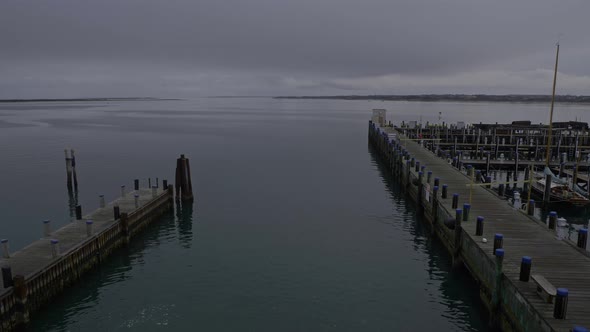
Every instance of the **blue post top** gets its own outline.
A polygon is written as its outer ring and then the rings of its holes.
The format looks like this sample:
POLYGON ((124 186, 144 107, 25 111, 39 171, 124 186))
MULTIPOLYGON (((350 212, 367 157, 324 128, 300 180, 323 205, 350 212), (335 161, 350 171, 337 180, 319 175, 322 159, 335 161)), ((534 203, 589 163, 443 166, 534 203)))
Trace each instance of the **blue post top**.
POLYGON ((586 328, 581 326, 575 326, 572 328, 572 332, 588 332, 590 331, 586 328))
POLYGON ((52 243, 50 244, 57 244, 60 242, 56 239, 52 239, 50 242, 52 243))
POLYGON ((532 263, 532 258, 528 256, 523 256, 522 259, 522 263, 529 265, 532 263))
POLYGON ((557 217, 557 212, 555 211, 551 211, 549 214, 550 217, 557 217))
POLYGON ((421 171, 419 171, 418 174, 420 177, 423 176, 423 172, 421 171))
POLYGON ((411 159, 412 161, 416 159, 414 158, 413 156, 411 159))
POLYGON ((407 165, 410 165, 411 163, 410 159, 409 161, 408 159, 406 162, 407 165))
POLYGON ((1 238, 0 243, 7 243, 8 241, 8 239, 2 239, 1 238))
POLYGON ((50 220, 46 219, 47 220, 43 220, 44 225, 45 224, 50 223, 50 220))
POLYGON ((489 182, 487 183, 491 182, 491 176, 486 176, 485 178, 486 182, 489 182))
POLYGON ((503 234, 499 233, 496 233, 494 237, 496 239, 503 239, 503 234))
POLYGON ((454 193, 453 196, 454 197, 459 197, 459 194, 458 193, 454 193))
POLYGON ((92 220, 86 220, 86 224, 90 225, 94 223, 93 222, 92 220))
POLYGON ((134 197, 138 198, 139 196, 140 198, 139 194, 135 194, 134 197))
POLYGON ((533 204, 534 205, 535 204, 535 200, 534 199, 530 199, 529 204, 533 204))
POLYGON ((463 209, 456 209, 456 213, 457 215, 461 215, 463 211, 461 210, 463 209))
POLYGON ((495 253, 496 257, 504 257, 504 255, 505 253, 503 248, 500 248, 496 249, 495 253))
POLYGON ((432 171, 428 171, 427 173, 428 175, 432 175, 432 171))
POLYGON ((584 228, 583 228, 579 230, 579 234, 588 234, 588 229, 584 228))
POLYGON ((478 216, 477 219, 478 222, 483 222, 484 221, 484 217, 482 216, 478 216))
POLYGON ((470 164, 466 166, 467 169, 471 169, 472 167, 472 165, 470 164))
POLYGON ((443 184, 442 186, 443 188, 447 188, 449 186, 447 184, 443 184))
POLYGON ((438 191, 439 190, 439 186, 434 186, 433 189, 433 191, 438 191))
POLYGON ((476 174, 481 174, 481 171, 480 170, 476 170, 476 174))
POLYGON ((424 171, 426 167, 425 165, 422 165, 421 168, 422 171, 424 171))
POLYGON ((103 195, 99 195, 100 198, 101 196, 101 198, 105 196, 103 195))
POLYGON ((471 205, 468 203, 464 203, 463 206, 465 210, 466 210, 470 209, 471 205))
POLYGON ((557 295, 563 297, 567 297, 569 293, 568 289, 566 288, 557 288, 557 295))

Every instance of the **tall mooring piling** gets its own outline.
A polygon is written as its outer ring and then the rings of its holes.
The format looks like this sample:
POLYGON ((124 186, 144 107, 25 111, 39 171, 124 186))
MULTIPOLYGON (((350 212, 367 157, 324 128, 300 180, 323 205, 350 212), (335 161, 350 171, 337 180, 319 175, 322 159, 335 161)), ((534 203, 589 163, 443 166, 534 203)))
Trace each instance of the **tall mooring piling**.
MULTIPOLYGON (((590 282, 590 256, 586 250, 587 231, 580 231, 578 243, 556 237, 556 231, 521 209, 520 204, 514 209, 503 197, 483 185, 473 185, 473 173, 463 174, 459 160, 473 165, 473 161, 480 160, 486 155, 480 146, 490 148, 511 142, 515 149, 517 140, 527 132, 509 131, 502 132, 497 128, 486 129, 474 127, 463 133, 464 127, 446 131, 444 127, 432 128, 425 132, 419 127, 410 131, 404 126, 398 128, 369 121, 369 142, 390 174, 397 180, 408 199, 416 203, 421 214, 452 257, 454 266, 463 265, 478 283, 482 301, 490 312, 490 327, 507 331, 567 331, 584 329, 580 326, 590 326, 590 282), (426 186, 420 172, 426 171, 431 171, 436 183, 443 184, 441 196, 437 187, 426 186), (451 162, 450 154, 458 158, 460 150, 474 159, 457 158, 451 162), (414 166, 417 162, 428 167, 417 172, 414 166), (464 142, 469 141, 474 149, 465 150, 464 142), (446 136, 444 141, 427 139, 446 136), (468 206, 470 213, 466 216, 464 210, 468 206), (439 146, 450 148, 446 153, 439 146), (485 132, 488 140, 481 140, 485 132)), ((532 157, 540 152, 530 137, 533 133, 529 132, 529 139, 518 143, 518 149, 529 149, 532 160, 518 159, 518 167, 527 167, 536 160, 532 157)), ((490 155, 511 153, 509 147, 505 150, 492 150, 490 155)), ((509 168, 516 170, 515 161, 509 168)))

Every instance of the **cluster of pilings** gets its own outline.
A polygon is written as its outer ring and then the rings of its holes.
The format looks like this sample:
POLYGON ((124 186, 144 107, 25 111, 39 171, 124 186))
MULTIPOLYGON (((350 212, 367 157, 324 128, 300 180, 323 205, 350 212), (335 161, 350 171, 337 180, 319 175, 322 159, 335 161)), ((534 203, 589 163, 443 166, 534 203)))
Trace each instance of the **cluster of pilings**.
MULTIPOLYGON (((489 306, 492 316, 490 322, 494 324, 499 324, 495 319, 503 312, 507 312, 506 308, 502 308, 501 296, 521 296, 516 294, 507 294, 502 292, 505 282, 503 271, 503 262, 505 254, 504 243, 504 237, 501 233, 494 234, 493 253, 495 260, 495 271, 480 271, 466 262, 474 257, 481 257, 479 250, 471 251, 477 247, 462 227, 462 223, 475 220, 476 224, 474 236, 483 242, 484 226, 484 216, 471 216, 471 203, 464 203, 461 209, 459 205, 459 193, 449 194, 450 187, 445 183, 417 159, 411 155, 402 142, 404 138, 399 137, 403 130, 396 131, 391 128, 381 128, 369 121, 369 143, 377 149, 378 153, 395 179, 398 179, 408 196, 416 201, 419 210, 431 223, 433 233, 437 234, 452 255, 454 265, 465 263, 476 279, 483 280, 482 284, 491 284, 491 289, 482 289, 482 294, 489 294, 489 306), (454 211, 454 217, 444 206, 451 198, 451 207, 454 211)), ((562 320, 566 318, 569 293, 568 289, 562 288, 557 288, 554 304, 553 318, 562 320)), ((511 315, 503 316, 511 325, 519 326, 524 330, 528 330, 522 325, 542 327, 534 319, 539 313, 532 313, 530 307, 518 307, 524 319, 524 313, 531 315, 530 322, 513 321, 511 315)), ((519 277, 520 282, 528 282, 531 277, 532 265, 532 258, 524 255, 521 262, 519 277)), ((587 243, 587 229, 582 229, 578 237, 578 247, 585 250, 587 243)), ((549 227, 554 227, 558 214, 551 212, 549 227)), ((441 157, 438 147, 430 144, 429 149, 437 152, 441 157)), ((461 170, 461 163, 455 159, 453 166, 461 170)), ((577 331, 583 328, 575 327, 577 331)), ((486 267, 486 263, 479 266, 486 267)))
MULTIPOLYGON (((587 168, 587 163, 590 150, 590 134, 587 123, 574 122, 554 123, 550 136, 548 126, 540 124, 536 126, 526 121, 520 121, 509 124, 481 124, 466 125, 462 123, 456 125, 420 124, 409 125, 403 122, 397 129, 410 139, 425 140, 427 145, 433 145, 447 153, 451 158, 456 157, 475 160, 484 160, 488 154, 493 161, 521 160, 542 162, 546 161, 548 155, 553 165, 564 163, 574 164, 580 161, 580 167, 587 168)), ((522 168, 527 167, 523 163, 522 168)))

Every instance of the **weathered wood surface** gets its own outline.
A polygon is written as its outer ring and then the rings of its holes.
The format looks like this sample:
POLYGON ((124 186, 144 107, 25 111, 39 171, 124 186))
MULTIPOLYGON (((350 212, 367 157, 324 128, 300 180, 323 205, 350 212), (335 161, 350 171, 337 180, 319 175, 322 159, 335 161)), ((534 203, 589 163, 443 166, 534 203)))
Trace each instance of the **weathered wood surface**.
MULTIPOLYGON (((75 248, 88 238, 86 230, 86 220, 93 220, 93 234, 97 234, 106 229, 115 222, 114 218, 113 209, 114 204, 118 204, 121 213, 130 213, 136 209, 134 195, 139 193, 139 207, 143 206, 153 199, 152 194, 152 189, 139 189, 141 190, 128 192, 124 197, 120 197, 107 205, 103 208, 98 209, 89 214, 83 216, 82 220, 76 220, 59 229, 52 232, 49 237, 44 237, 36 241, 24 248, 11 254, 9 259, 3 258, 0 261, 1 265, 7 265, 11 266, 13 276, 20 274, 26 277, 31 275, 49 265, 56 259, 52 257, 51 239, 58 239, 61 255, 67 254, 67 252, 75 248)), ((157 195, 163 194, 163 188, 157 188, 157 195)), ((39 224, 38 230, 33 230, 42 234, 42 224, 39 224)), ((6 290, 2 289, 1 293, 6 290)))
POLYGON ((433 171, 433 177, 440 177, 440 184, 448 184, 449 198, 439 200, 451 212, 452 193, 459 193, 459 209, 468 201, 472 189, 470 219, 462 224, 463 229, 480 247, 492 262, 495 258, 492 254, 494 233, 500 233, 504 235, 503 247, 506 253, 504 260, 504 274, 535 309, 542 314, 545 320, 557 331, 568 331, 574 325, 590 326, 590 258, 565 240, 559 240, 553 230, 548 230, 544 223, 531 219, 522 212, 513 208, 504 200, 500 199, 492 192, 480 186, 475 186, 470 189, 470 179, 434 154, 413 141, 401 140, 406 150, 429 171, 433 171), (537 295, 535 282, 519 282, 519 269, 522 256, 532 256, 532 273, 542 275, 555 286, 569 289, 569 300, 566 320, 553 319, 553 305, 546 303, 537 295), (475 236, 476 216, 486 217, 483 237, 488 239, 487 243, 482 242, 481 237, 475 236))

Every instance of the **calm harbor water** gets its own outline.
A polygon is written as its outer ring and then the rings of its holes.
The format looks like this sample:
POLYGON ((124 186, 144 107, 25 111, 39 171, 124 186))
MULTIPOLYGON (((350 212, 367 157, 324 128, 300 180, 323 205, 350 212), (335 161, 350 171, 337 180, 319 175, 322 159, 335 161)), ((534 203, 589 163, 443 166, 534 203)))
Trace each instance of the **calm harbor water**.
MULTIPOLYGON (((392 180, 385 173, 367 145, 367 122, 372 108, 387 108, 391 120, 419 120, 437 122, 440 111, 444 121, 489 122, 547 118, 547 105, 289 100, 251 98, 243 99, 202 99, 178 101, 143 101, 0 104, 0 171, 5 189, 0 194, 0 237, 9 239, 13 251, 42 236, 41 220, 51 218, 54 227, 70 222, 63 153, 65 147, 75 148, 80 186, 79 198, 85 212, 97 208, 99 193, 112 200, 123 183, 131 187, 133 178, 173 178, 176 157, 184 152, 191 161, 196 200, 192 206, 178 206, 175 212, 150 228, 75 285, 33 319, 32 330, 181 330, 196 329, 216 331, 359 331, 398 330, 485 331, 486 318, 479 303, 477 287, 465 272, 451 270, 449 257, 424 229, 411 204, 407 204, 392 180)), ((584 119, 587 106, 557 106, 556 120, 584 119)))

